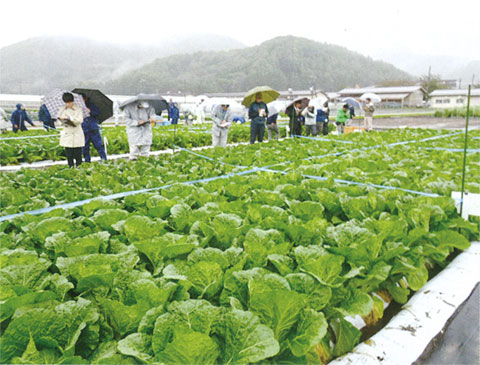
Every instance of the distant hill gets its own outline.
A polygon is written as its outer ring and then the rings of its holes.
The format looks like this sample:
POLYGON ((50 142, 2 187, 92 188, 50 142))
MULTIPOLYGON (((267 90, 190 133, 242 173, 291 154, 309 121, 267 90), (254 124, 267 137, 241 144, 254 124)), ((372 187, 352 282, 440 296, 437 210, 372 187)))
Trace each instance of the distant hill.
MULTIPOLYGON (((375 59, 380 59, 392 64, 402 70, 416 76, 420 76, 427 75, 430 67, 431 69, 431 74, 438 75, 442 78, 447 79, 457 79, 462 77, 462 70, 469 67, 468 65, 471 63, 480 62, 480 61, 473 61, 469 59, 455 55, 438 55, 420 54, 412 52, 408 50, 388 50, 380 48, 372 55, 375 59)), ((471 80, 472 73, 467 77, 471 80)))
POLYGON ((207 34, 199 34, 188 36, 178 37, 163 41, 151 46, 131 45, 121 45, 95 41, 89 39, 73 37, 43 37, 26 40, 0 49, 0 93, 25 93, 42 94, 54 87, 70 88, 78 86, 80 82, 84 85, 107 81, 119 76, 124 72, 151 62, 157 58, 182 53, 197 52, 202 50, 211 51, 226 50, 245 47, 243 44, 229 37, 207 34))
POLYGON ((115 80, 98 84, 109 93, 129 94, 141 92, 162 92, 182 90, 191 93, 223 92, 247 90, 255 86, 265 84, 278 89, 303 89, 312 86, 326 90, 338 90, 345 87, 358 85, 366 86, 391 80, 412 80, 412 76, 383 61, 376 61, 340 46, 317 42, 302 38, 287 36, 272 39, 257 46, 227 51, 213 52, 202 52, 186 55, 176 55, 158 59, 152 63, 127 73, 115 80))
POLYGON ((462 86, 464 87, 468 84, 472 82, 472 76, 475 75, 473 80, 476 85, 480 84, 480 60, 476 60, 470 62, 462 67, 459 68, 447 75, 451 78, 460 79, 462 80, 462 86))

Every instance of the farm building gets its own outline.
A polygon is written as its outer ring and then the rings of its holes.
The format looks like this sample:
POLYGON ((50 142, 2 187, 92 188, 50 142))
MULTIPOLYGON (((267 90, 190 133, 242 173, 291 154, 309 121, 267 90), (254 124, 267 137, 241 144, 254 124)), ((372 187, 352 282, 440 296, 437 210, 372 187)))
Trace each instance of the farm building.
POLYGON ((425 95, 425 90, 420 86, 411 86, 389 87, 376 87, 359 88, 347 88, 343 89, 338 92, 342 97, 352 97, 357 98, 366 93, 374 93, 378 95, 382 98, 382 103, 389 104, 395 104, 402 107, 414 107, 421 106, 425 95))
MULTIPOLYGON (((433 91, 430 95, 430 105, 434 108, 463 108, 467 106, 467 100, 468 90, 464 89, 459 89, 457 90, 437 90, 433 91)), ((480 89, 471 89, 471 99, 470 106, 480 106, 480 89)))

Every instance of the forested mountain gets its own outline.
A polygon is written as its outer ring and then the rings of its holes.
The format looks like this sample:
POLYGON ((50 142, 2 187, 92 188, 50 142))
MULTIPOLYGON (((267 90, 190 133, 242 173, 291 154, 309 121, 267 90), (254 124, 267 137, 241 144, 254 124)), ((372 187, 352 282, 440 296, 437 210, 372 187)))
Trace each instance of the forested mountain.
POLYGON ((80 82, 87 84, 108 81, 120 76, 123 72, 140 67, 160 57, 176 54, 201 51, 202 50, 217 51, 245 47, 242 43, 228 37, 208 34, 198 34, 173 38, 161 41, 157 44, 148 46, 127 44, 123 45, 101 42, 83 38, 71 37, 43 37, 26 40, 0 49, 0 93, 42 94, 54 87, 70 88, 78 86, 80 82))
POLYGON ((185 55, 175 55, 159 59, 139 69, 127 73, 117 79, 98 85, 110 93, 131 94, 142 92, 173 92, 179 90, 193 93, 243 91, 258 85, 266 84, 277 89, 302 89, 312 86, 326 90, 337 90, 344 87, 357 85, 365 86, 390 80, 411 80, 412 76, 383 61, 376 61, 342 47, 291 36, 273 38, 257 46, 227 51, 213 52, 201 52, 185 55))

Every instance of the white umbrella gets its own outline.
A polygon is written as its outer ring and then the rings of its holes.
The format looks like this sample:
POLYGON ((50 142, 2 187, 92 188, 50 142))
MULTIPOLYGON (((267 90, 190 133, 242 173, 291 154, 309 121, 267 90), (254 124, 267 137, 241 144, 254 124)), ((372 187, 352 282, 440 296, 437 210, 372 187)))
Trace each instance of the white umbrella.
POLYGON ((286 106, 286 102, 284 101, 276 100, 267 104, 268 111, 270 116, 272 115, 282 113, 280 112, 285 112, 286 106))
POLYGON ((309 101, 309 106, 313 106, 316 108, 314 109, 319 109, 323 108, 324 103, 328 101, 328 98, 323 96, 319 96, 321 97, 318 97, 309 101))
POLYGON ((374 93, 363 93, 365 94, 361 95, 360 100, 364 101, 368 98, 374 103, 380 102, 382 100, 381 97, 374 93))
POLYGON ((229 105, 229 108, 232 113, 244 113, 245 109, 245 107, 239 103, 232 99, 224 98, 211 98, 206 101, 209 108, 208 112, 212 113, 215 109, 216 106, 221 105, 229 105))
POLYGON ((202 100, 205 101, 209 99, 209 97, 205 95, 199 95, 195 97, 195 101, 198 103, 202 102, 202 100))

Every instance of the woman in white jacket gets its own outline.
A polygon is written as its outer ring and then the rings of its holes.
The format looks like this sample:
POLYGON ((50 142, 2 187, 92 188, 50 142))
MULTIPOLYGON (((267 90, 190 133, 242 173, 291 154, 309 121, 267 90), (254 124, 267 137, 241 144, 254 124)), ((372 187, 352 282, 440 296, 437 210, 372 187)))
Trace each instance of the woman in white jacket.
POLYGON ((65 103, 65 106, 59 109, 57 119, 62 122, 64 127, 60 135, 60 146, 64 147, 65 149, 69 167, 74 167, 74 161, 77 168, 82 162, 82 147, 84 146, 85 142, 84 134, 81 126, 83 121, 83 114, 82 109, 74 104, 74 99, 73 94, 67 92, 63 94, 62 98, 65 103))

